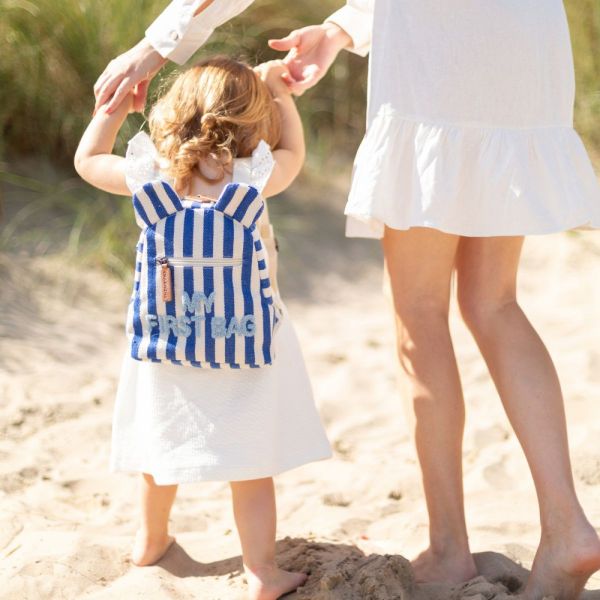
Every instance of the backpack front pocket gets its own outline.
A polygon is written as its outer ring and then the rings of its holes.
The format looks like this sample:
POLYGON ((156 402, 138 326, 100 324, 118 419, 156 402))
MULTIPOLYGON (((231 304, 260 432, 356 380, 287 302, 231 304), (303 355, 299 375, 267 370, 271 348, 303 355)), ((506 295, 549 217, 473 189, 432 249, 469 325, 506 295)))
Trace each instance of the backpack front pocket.
POLYGON ((157 267, 155 272, 157 296, 163 300, 157 306, 157 314, 148 314, 146 320, 150 335, 156 339, 157 357, 161 356, 163 347, 165 356, 196 363, 242 365, 254 365, 261 354, 265 334, 264 319, 272 323, 271 311, 260 295, 249 293, 249 287, 244 281, 259 276, 251 261, 240 257, 182 257, 160 256, 155 259, 157 267))
POLYGON ((171 302, 173 299, 173 268, 184 267, 209 267, 213 268, 236 267, 241 267, 244 262, 242 258, 203 258, 181 257, 170 257, 163 256, 157 257, 156 261, 160 268, 160 288, 162 292, 162 298, 164 302, 171 302))

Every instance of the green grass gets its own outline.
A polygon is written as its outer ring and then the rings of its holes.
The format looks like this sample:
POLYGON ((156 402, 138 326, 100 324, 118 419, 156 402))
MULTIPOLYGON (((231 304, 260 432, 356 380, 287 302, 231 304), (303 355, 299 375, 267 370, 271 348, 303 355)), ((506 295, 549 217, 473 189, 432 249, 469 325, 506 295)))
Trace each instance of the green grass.
MULTIPOLYGON (((90 116, 93 105, 92 86, 109 60, 134 44, 143 36, 145 24, 149 24, 166 4, 165 0, 41 0, 0 0, 0 38, 3 42, 3 57, 0 63, 0 127, 1 135, 0 158, 9 159, 25 155, 45 156, 60 164, 69 164, 79 138, 90 116)), ((201 53, 223 52, 257 62, 277 56, 265 46, 269 37, 283 35, 293 28, 321 20, 339 4, 333 0, 286 3, 284 12, 280 0, 262 0, 233 22, 221 27, 201 53)), ((306 95, 301 104, 304 119, 310 134, 329 132, 332 148, 337 140, 359 139, 364 119, 366 61, 346 54, 328 77, 336 80, 336 86, 324 85, 306 95), (353 77, 348 76, 352 65, 353 77)), ((140 126, 144 119, 135 115, 122 135, 123 139, 140 126)), ((153 91, 160 82, 158 77, 154 82, 153 91)))
POLYGON ((133 248, 139 230, 134 220, 130 201, 126 198, 113 196, 90 187, 79 179, 43 160, 38 160, 35 165, 28 163, 20 166, 21 175, 7 169, 6 165, 0 165, 0 179, 4 192, 2 199, 5 217, 0 233, 0 252, 33 256, 59 252, 67 259, 101 267, 124 279, 129 279, 134 252, 133 248))
MULTIPOLYGON (((3 58, 0 64, 0 159, 5 161, 0 170, 0 181, 3 185, 7 220, 0 237, 0 250, 47 252, 61 249, 71 257, 101 264, 119 275, 129 274, 136 231, 127 199, 112 197, 92 189, 78 180, 72 171, 72 156, 93 109, 93 84, 110 59, 132 46, 142 37, 145 28, 166 4, 166 0, 13 0, 0 0, 0 38, 3 42, 3 58)), ((366 60, 345 53, 327 78, 333 80, 306 94, 299 103, 312 151, 309 162, 316 169, 327 163, 348 162, 360 139, 364 125, 366 85, 366 60), (335 148, 345 148, 341 158, 335 148)), ((265 45, 268 38, 284 35, 293 28, 320 21, 340 4, 334 0, 306 0, 301 3, 286 3, 283 12, 281 0, 262 0, 240 17, 221 28, 198 54, 226 53, 255 63, 278 56, 265 45)), ((142 115, 131 115, 119 136, 116 150, 123 151, 127 140, 144 124, 142 115)), ((174 66, 169 66, 153 83, 149 97, 155 94, 161 81, 174 66)))
POLYGON ((582 135, 588 147, 596 156, 600 156, 600 3, 596 0, 569 0, 566 4, 570 24, 572 41, 576 67, 576 75, 577 91, 575 117, 576 128, 582 135))

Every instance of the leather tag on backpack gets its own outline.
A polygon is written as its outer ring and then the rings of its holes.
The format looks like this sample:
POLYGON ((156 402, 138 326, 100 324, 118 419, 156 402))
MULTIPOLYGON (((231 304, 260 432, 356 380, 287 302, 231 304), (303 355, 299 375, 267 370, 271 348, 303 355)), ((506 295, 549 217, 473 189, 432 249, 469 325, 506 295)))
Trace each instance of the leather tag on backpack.
POLYGON ((173 300, 173 291, 172 276, 171 269, 168 264, 164 263, 161 266, 161 277, 162 299, 165 302, 169 302, 173 300))

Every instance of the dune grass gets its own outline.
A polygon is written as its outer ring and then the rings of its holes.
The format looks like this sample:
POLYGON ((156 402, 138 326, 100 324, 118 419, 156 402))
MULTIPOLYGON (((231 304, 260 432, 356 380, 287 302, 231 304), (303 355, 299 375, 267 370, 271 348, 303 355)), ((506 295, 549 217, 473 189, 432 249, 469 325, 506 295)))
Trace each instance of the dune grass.
MULTIPOLYGON (((5 190, 7 222, 0 237, 0 249, 33 248, 40 252, 61 247, 72 256, 100 263, 120 275, 128 273, 136 232, 127 202, 93 190, 75 178, 71 165, 72 157, 82 132, 90 118, 93 105, 92 86, 109 60, 138 41, 144 30, 166 4, 166 0, 35 0, 0 0, 0 38, 4 43, 3 59, 0 63, 0 158, 0 179, 5 190)), ((307 93, 299 103, 311 147, 310 164, 317 165, 339 161, 339 153, 348 162, 359 141, 364 125, 366 85, 366 60, 345 53, 327 77, 333 81, 307 93)), ((221 28, 198 54, 225 53, 244 59, 253 64, 278 56, 266 46, 267 39, 284 35, 294 28, 320 21, 340 4, 334 0, 307 0, 301 3, 287 3, 281 11, 281 0, 261 0, 243 15, 221 28)), ((117 150, 123 152, 126 142, 144 123, 143 115, 132 115, 118 137, 117 150)), ((149 98, 154 96, 174 65, 169 65, 153 83, 149 98)))
MULTIPOLYGON (((11 159, 25 155, 48 156, 56 163, 69 164, 79 138, 90 116, 93 105, 92 86, 110 59, 136 43, 143 35, 145 24, 149 24, 166 4, 166 0, 60 0, 0 0, 0 38, 3 42, 3 58, 0 62, 0 129, 2 133, 1 157, 11 159)), ((268 38, 283 35, 293 28, 320 21, 340 3, 330 0, 287 3, 281 11, 281 0, 263 0, 217 32, 201 53, 221 52, 244 58, 253 63, 278 56, 265 45, 268 38)), ((324 85, 306 95, 300 105, 308 130, 317 137, 326 129, 328 138, 346 136, 349 129, 358 139, 364 120, 366 61, 346 54, 328 77, 336 80, 336 85, 324 85)), ((135 115, 121 137, 125 139, 144 119, 135 115)), ((160 77, 154 81, 153 92, 160 84, 160 77)))
POLYGON ((572 42, 576 68, 577 95, 576 99, 575 122, 576 128, 581 134, 588 147, 596 157, 600 157, 600 3, 596 0, 570 0, 565 3, 570 24, 572 42))

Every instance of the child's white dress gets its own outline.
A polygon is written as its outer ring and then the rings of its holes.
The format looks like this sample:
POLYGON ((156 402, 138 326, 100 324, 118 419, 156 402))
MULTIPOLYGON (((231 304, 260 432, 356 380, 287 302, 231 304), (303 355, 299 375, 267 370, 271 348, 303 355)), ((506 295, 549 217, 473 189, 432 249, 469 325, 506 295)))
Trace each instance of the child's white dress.
MULTIPOLYGON (((268 477, 309 462, 331 457, 331 449, 315 407, 310 383, 299 344, 287 311, 283 308, 283 318, 274 339, 276 355, 273 365, 255 369, 215 370, 135 360, 126 352, 123 362, 114 411, 110 471, 132 471, 152 474, 157 484, 164 485, 206 480, 236 481, 268 477)), ((128 182, 132 188, 160 176, 157 166, 159 159, 150 139, 144 134, 139 134, 130 142, 127 161, 128 182)), ((261 190, 271 172, 272 160, 266 144, 261 144, 250 159, 235 159, 233 182, 252 184, 261 190)))
POLYGON ((583 226, 600 227, 600 187, 582 143, 573 128, 574 74, 568 26, 562 0, 350 0, 337 18, 355 37, 357 49, 367 50, 369 19, 348 18, 359 10, 374 15, 371 44, 367 134, 357 154, 351 192, 346 210, 349 236, 381 237, 385 225, 398 230, 420 225, 464 236, 488 236, 542 234, 583 226))

